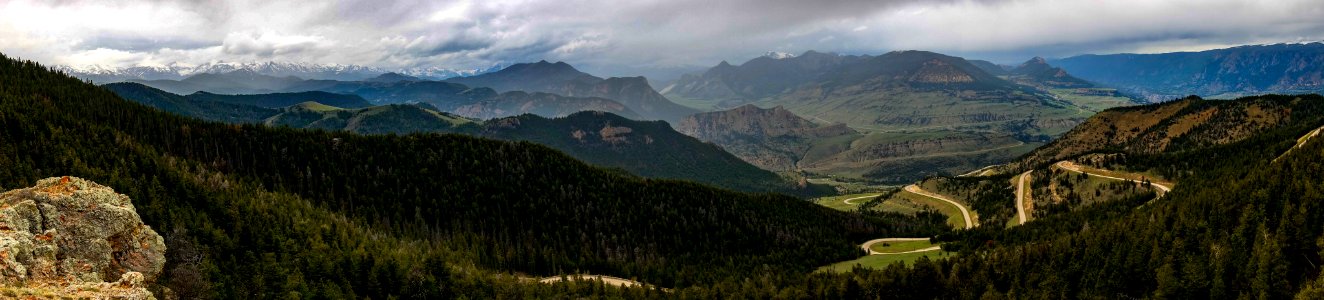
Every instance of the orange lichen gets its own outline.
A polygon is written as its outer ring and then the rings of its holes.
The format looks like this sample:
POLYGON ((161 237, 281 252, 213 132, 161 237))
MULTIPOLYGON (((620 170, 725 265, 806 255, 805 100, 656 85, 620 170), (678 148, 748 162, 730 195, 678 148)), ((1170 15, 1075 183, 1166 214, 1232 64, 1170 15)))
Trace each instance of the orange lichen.
POLYGON ((71 180, 69 176, 65 176, 60 179, 59 183, 52 185, 41 190, 41 192, 51 194, 66 195, 70 195, 73 191, 77 190, 77 187, 71 184, 70 185, 71 180))

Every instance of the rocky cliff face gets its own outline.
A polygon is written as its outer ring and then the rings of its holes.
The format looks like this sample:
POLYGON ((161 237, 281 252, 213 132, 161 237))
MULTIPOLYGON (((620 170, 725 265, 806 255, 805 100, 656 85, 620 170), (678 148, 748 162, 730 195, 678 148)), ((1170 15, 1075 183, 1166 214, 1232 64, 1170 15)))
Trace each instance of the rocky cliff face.
POLYGON ((145 289, 145 282, 153 282, 163 269, 165 248, 163 239, 140 219, 128 197, 96 183, 72 177, 42 179, 33 187, 8 191, 0 195, 0 283, 7 296, 22 294, 27 296, 58 295, 82 298, 152 299, 152 294, 145 289))
POLYGON ((745 105, 731 110, 697 114, 687 117, 677 124, 677 131, 707 141, 720 145, 728 151, 746 161, 765 169, 777 171, 792 170, 805 151, 810 147, 810 140, 858 133, 842 124, 828 125, 819 125, 802 118, 779 106, 769 109, 762 109, 752 105, 745 105))

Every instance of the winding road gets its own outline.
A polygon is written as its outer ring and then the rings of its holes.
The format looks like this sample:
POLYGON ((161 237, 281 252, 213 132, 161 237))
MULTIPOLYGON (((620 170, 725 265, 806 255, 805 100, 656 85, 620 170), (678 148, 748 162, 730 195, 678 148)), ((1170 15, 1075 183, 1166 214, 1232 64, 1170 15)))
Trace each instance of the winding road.
MULTIPOLYGON (((934 251, 940 250, 942 246, 936 245, 926 248, 901 252, 889 253, 878 252, 871 249, 871 245, 882 242, 928 241, 931 238, 881 238, 868 241, 860 245, 860 248, 868 253, 868 255, 894 255, 934 251)), ((961 211, 966 230, 974 227, 974 221, 968 209, 959 203, 944 196, 925 191, 917 185, 912 184, 904 188, 905 191, 919 195, 947 202, 957 207, 961 211)), ((847 204, 852 204, 847 201, 863 198, 872 197, 876 197, 876 195, 872 196, 859 197, 843 200, 847 204)))
POLYGON ((890 255, 914 253, 939 250, 942 248, 936 245, 932 247, 902 252, 888 253, 878 252, 871 249, 871 245, 882 242, 894 242, 917 241, 927 241, 931 238, 883 238, 867 241, 860 246, 863 250, 867 251, 869 255, 890 255))
POLYGON ((1026 195, 1028 192, 1025 187, 1030 178, 1031 171, 1026 171, 1019 176, 1016 191, 1016 207, 1019 224, 1024 225, 1027 221, 1027 216, 1025 210, 1026 205, 1025 202, 1026 195))
POLYGON ((578 275, 559 276, 548 277, 538 280, 542 283, 554 283, 560 281, 584 281, 601 280, 604 284, 624 287, 631 286, 646 286, 644 283, 627 279, 609 276, 584 274, 576 274, 578 275))
POLYGON ((984 176, 989 175, 987 174, 993 170, 990 170, 997 167, 1001 165, 990 165, 956 176, 957 177, 967 177, 984 176))
POLYGON ((1298 139, 1296 144, 1291 148, 1290 148, 1282 154, 1274 159, 1273 162, 1277 161, 1292 151, 1302 146, 1312 138, 1319 135, 1323 130, 1324 132, 1324 127, 1320 127, 1310 132, 1298 139))
MULTIPOLYGON (((1078 173, 1086 174, 1090 176, 1126 181, 1142 181, 1143 177, 1139 179, 1135 178, 1123 178, 1090 172, 1083 170, 1080 166, 1068 161, 1061 161, 1053 165, 1062 169, 1078 173)), ((1151 180, 1150 185, 1160 190, 1159 197, 1168 192, 1171 191, 1171 187, 1163 184, 1155 183, 1151 180)))
POLYGON ((947 197, 926 191, 925 191, 917 185, 913 184, 905 187, 904 190, 915 194, 947 202, 957 207, 961 211, 965 224, 965 229, 971 229, 976 225, 968 209, 959 203, 947 197))
POLYGON ((848 201, 855 200, 869 198, 873 198, 879 196, 879 194, 873 194, 871 195, 863 196, 846 199, 845 198, 842 202, 847 205, 857 205, 854 203, 852 203, 848 201))

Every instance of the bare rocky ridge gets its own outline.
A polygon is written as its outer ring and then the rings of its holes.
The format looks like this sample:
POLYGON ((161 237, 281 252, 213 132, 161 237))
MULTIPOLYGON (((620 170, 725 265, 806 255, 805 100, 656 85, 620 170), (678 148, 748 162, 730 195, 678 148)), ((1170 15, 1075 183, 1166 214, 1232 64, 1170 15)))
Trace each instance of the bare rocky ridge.
POLYGON ((1058 88, 1089 88, 1094 86, 1092 83, 1072 76, 1062 69, 1051 65, 1042 57, 1035 57, 1010 71, 1013 81, 1024 85, 1035 86, 1044 86, 1058 88))
POLYGON ((58 295, 82 298, 154 299, 144 283, 155 281, 164 266, 166 249, 163 238, 142 222, 128 197, 98 184, 74 177, 40 179, 34 187, 0 193, 0 288, 9 296, 18 294, 35 296, 58 295))
POLYGON ((858 133, 842 124, 828 125, 819 125, 795 115, 779 106, 769 109, 762 109, 752 105, 745 105, 731 110, 697 114, 686 117, 677 124, 676 129, 682 133, 723 146, 729 152, 750 163, 765 169, 777 171, 793 170, 808 148, 812 139, 848 135, 858 133))

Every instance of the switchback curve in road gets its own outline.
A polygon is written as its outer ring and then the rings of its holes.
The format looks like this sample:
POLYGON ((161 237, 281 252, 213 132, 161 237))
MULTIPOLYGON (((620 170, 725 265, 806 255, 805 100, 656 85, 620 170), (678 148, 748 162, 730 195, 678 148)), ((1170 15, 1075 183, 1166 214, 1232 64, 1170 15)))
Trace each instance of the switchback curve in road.
POLYGON ((905 254, 940 250, 941 246, 934 246, 927 248, 901 252, 891 253, 884 253, 875 251, 871 249, 871 245, 882 242, 893 242, 916 241, 926 241, 931 239, 929 238, 882 238, 868 241, 862 244, 861 248, 866 251, 870 255, 886 255, 905 254))
POLYGON ((947 197, 926 191, 925 191, 917 185, 913 184, 905 187, 904 190, 915 194, 944 201, 950 203, 959 209, 965 222, 965 229, 970 229, 976 226, 968 209, 959 203, 947 197))
POLYGON ((868 198, 872 198, 880 196, 878 195, 869 195, 867 196, 863 196, 846 199, 843 200, 843 203, 849 205, 856 205, 848 201, 854 200, 868 198))
MULTIPOLYGON (((1084 170, 1080 167, 1069 161, 1060 161, 1054 166, 1070 171, 1103 178, 1126 181, 1140 181, 1139 179, 1127 178, 1123 178, 1090 172, 1084 170)), ((1171 191, 1171 187, 1150 181, 1150 185, 1160 190, 1162 192, 1158 196, 1171 191)))

